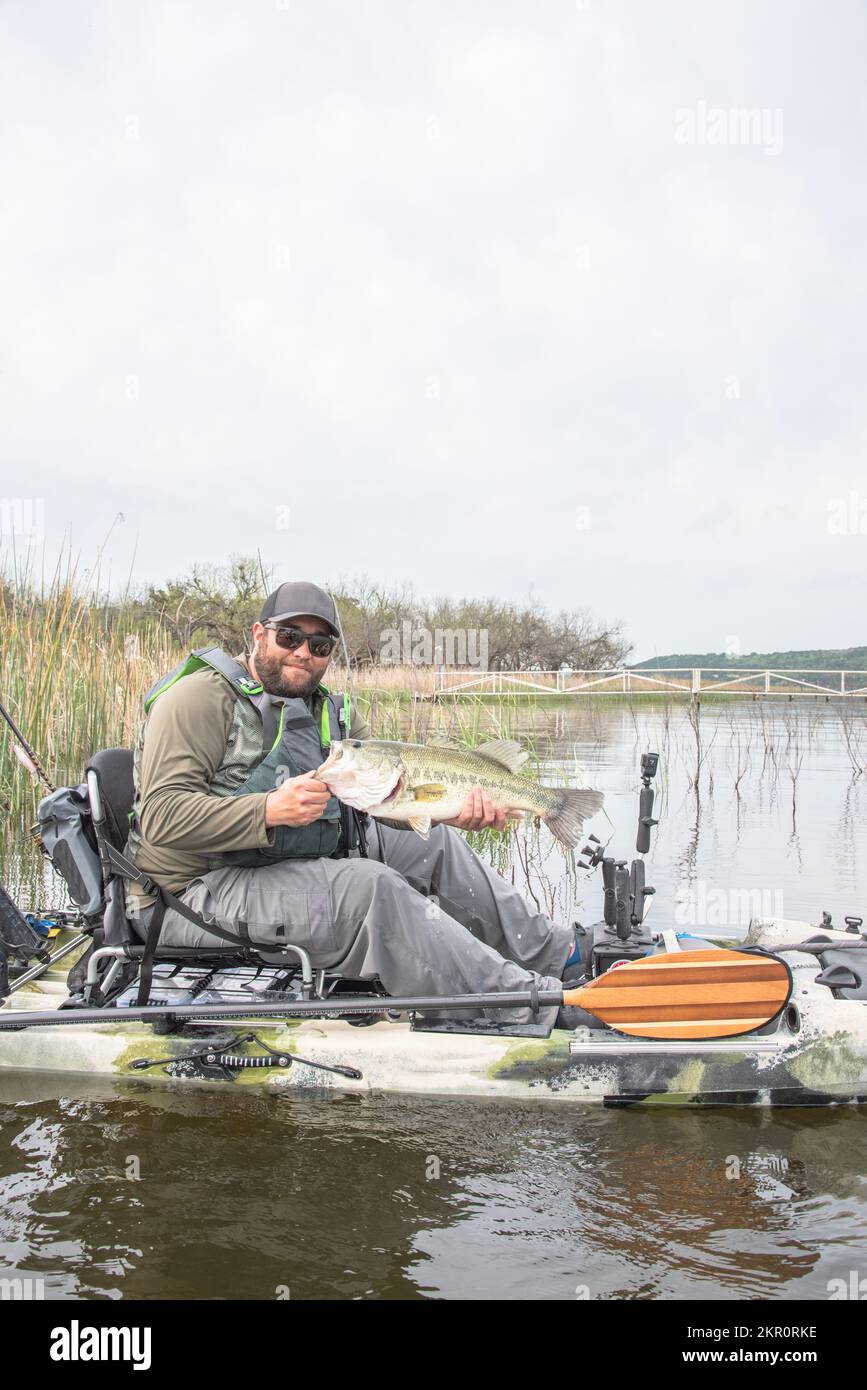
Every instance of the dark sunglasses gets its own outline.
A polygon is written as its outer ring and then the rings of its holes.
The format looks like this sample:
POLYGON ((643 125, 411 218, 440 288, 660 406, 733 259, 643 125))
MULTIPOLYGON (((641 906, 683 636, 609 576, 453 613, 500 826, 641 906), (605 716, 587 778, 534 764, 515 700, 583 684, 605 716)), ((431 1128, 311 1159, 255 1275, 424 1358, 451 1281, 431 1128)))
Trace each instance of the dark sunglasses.
POLYGON ((337 643, 337 638, 329 635, 307 632, 295 626, 279 625, 267 622, 263 625, 274 632, 276 644, 287 651, 292 651, 302 647, 306 641, 312 656, 320 659, 331 655, 337 643))

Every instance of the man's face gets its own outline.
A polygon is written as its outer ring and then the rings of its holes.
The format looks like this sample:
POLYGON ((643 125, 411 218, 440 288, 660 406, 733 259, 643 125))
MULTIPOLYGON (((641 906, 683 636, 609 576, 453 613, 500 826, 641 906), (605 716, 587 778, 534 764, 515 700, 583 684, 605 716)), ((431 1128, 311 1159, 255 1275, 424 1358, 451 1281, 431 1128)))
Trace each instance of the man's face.
MULTIPOLYGON (((254 647, 251 658, 255 673, 266 692, 275 696, 308 699, 322 680, 331 657, 317 658, 312 655, 307 643, 291 652, 277 645, 275 631, 256 622, 253 626, 254 647)), ((286 624, 310 634, 332 635, 328 625, 322 620, 310 614, 286 620, 286 624)))

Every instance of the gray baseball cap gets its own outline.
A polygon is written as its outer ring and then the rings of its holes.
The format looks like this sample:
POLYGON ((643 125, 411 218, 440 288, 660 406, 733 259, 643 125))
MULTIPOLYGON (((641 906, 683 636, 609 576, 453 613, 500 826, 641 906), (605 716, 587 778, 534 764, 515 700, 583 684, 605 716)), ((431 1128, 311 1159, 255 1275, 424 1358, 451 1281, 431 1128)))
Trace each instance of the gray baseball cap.
POLYGON ((267 597, 259 618, 262 623, 287 620, 307 615, 318 617, 325 621, 336 638, 340 636, 335 604, 329 595, 316 585, 305 581, 283 583, 267 597))

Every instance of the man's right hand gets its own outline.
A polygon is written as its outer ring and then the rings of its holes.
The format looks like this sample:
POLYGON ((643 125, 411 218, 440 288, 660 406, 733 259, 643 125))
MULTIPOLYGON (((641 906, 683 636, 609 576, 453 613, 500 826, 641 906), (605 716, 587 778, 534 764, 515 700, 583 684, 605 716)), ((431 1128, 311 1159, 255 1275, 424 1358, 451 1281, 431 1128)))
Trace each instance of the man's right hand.
POLYGON ((320 818, 324 813, 330 794, 326 785, 308 773, 288 778, 277 788, 268 794, 265 804, 265 823, 268 828, 282 825, 297 827, 308 825, 320 818))

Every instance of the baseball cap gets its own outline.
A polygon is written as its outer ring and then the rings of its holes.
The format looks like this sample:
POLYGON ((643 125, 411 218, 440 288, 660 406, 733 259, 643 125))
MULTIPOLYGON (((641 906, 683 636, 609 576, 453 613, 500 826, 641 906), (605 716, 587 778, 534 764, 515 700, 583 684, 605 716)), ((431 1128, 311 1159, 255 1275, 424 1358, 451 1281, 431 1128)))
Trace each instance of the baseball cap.
POLYGON ((296 581, 283 583, 269 595, 265 602, 260 615, 260 622, 281 621, 306 615, 318 617, 325 621, 336 638, 340 636, 335 604, 329 595, 316 585, 306 581, 296 581))

